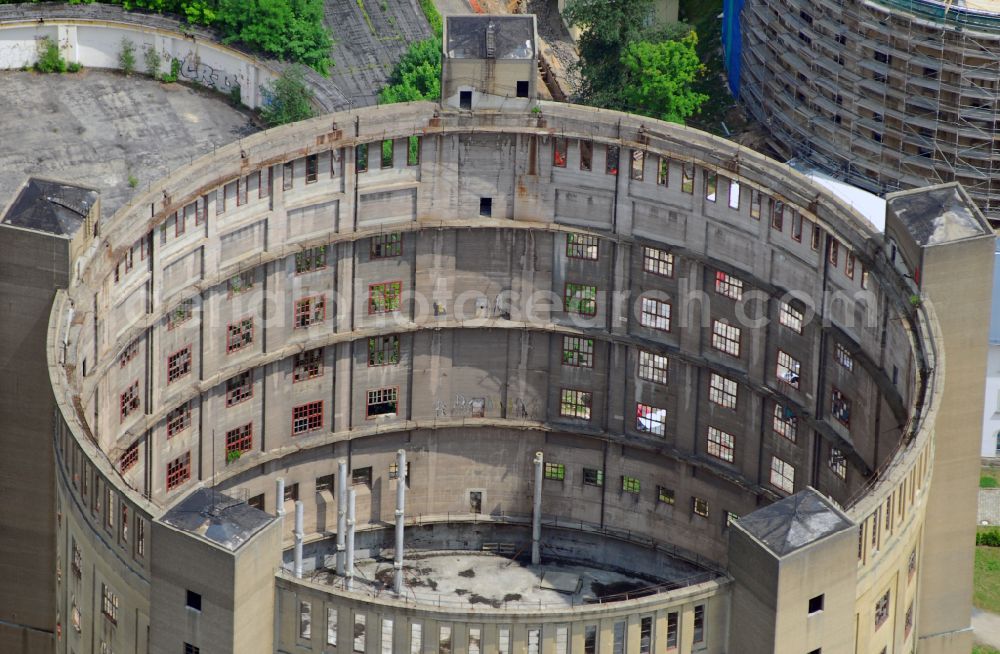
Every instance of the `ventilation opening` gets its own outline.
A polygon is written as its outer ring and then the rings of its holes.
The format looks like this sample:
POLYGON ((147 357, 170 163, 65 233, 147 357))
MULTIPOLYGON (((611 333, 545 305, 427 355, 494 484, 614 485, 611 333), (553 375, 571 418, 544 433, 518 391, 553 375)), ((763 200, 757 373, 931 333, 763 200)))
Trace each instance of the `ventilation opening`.
POLYGON ((529 95, 529 81, 517 81, 516 86, 516 91, 517 97, 522 98, 527 98, 529 95))
POLYGON ((479 212, 481 216, 490 217, 492 214, 492 198, 480 198, 480 207, 479 212))
POLYGON ((810 599, 808 605, 808 613, 811 614, 817 613, 822 611, 824 607, 824 595, 821 594, 810 599))
POLYGON ((464 110, 472 110, 472 91, 460 91, 460 108, 464 110))

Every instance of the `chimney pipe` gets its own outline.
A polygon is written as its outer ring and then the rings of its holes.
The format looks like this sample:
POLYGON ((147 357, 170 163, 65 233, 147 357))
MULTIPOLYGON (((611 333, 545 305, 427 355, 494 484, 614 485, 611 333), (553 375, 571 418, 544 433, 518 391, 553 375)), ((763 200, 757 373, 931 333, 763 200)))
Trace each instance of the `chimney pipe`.
POLYGON ((404 528, 404 516, 406 481, 406 450, 400 449, 397 453, 397 485, 395 519, 395 552, 394 567, 395 571, 394 584, 394 591, 397 597, 402 596, 403 589, 404 528))
POLYGON ((348 494, 347 534, 346 553, 346 586, 347 590, 353 590, 355 543, 356 494, 356 492, 352 487, 348 494))
POLYGON ((535 475, 532 529, 532 544, 531 565, 539 565, 540 561, 541 517, 542 483, 543 477, 543 452, 537 451, 534 459, 535 475))
POLYGON ((348 468, 346 459, 339 459, 338 463, 337 484, 337 529, 336 552, 336 573, 342 577, 345 573, 345 553, 347 498, 347 480, 348 468))
POLYGON ((298 579, 302 579, 303 557, 303 541, 304 535, 303 531, 304 513, 304 503, 298 499, 295 503, 294 543, 294 576, 298 579))

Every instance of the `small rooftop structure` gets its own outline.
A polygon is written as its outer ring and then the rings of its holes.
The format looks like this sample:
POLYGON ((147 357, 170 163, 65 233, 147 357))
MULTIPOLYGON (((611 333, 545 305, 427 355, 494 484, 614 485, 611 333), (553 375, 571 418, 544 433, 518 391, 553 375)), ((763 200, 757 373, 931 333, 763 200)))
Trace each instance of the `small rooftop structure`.
POLYGON ((0 221, 3 224, 40 231, 61 236, 73 236, 98 204, 98 194, 95 190, 71 184, 39 178, 29 178, 0 221))
POLYGON ((761 543, 778 559, 791 554, 817 541, 844 530, 856 528, 850 519, 831 501, 810 486, 802 491, 756 511, 737 520, 736 525, 761 543))
POLYGON ((217 545, 234 552, 275 519, 273 516, 248 505, 243 501, 212 489, 203 488, 195 491, 165 514, 162 518, 162 522, 180 530, 188 532, 217 545))
POLYGON ((981 236, 991 231, 971 200, 956 182, 887 195, 887 208, 906 229, 914 241, 921 246, 932 246, 981 236))
POLYGON ((447 30, 446 57, 453 59, 516 59, 529 60, 535 57, 535 30, 533 16, 479 15, 459 15, 447 17, 447 30))

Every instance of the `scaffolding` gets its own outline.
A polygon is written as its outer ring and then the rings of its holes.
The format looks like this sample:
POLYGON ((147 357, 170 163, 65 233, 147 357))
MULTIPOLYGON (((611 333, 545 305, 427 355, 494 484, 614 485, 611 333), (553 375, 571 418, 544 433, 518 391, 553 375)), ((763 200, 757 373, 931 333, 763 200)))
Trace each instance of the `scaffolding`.
POLYGON ((742 47, 740 97, 749 110, 770 132, 772 147, 783 156, 799 158, 847 182, 878 194, 935 183, 959 181, 989 218, 1000 221, 1000 143, 994 136, 1000 123, 1000 15, 927 0, 745 0, 740 21, 742 47))

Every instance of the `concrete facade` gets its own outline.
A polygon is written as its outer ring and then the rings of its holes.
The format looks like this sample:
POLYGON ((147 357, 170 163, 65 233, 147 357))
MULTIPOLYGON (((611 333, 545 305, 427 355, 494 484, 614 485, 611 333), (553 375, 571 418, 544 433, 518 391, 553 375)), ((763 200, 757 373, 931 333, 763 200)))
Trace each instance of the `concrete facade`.
MULTIPOLYGON (((364 115, 336 114, 247 139, 170 177, 104 225, 102 239, 83 256, 80 281, 55 301, 50 342, 69 329, 68 368, 53 359, 51 371, 65 421, 57 437, 61 504, 67 507, 64 557, 75 542, 102 570, 67 581, 89 591, 71 596, 60 586, 62 614, 72 614, 71 600, 116 649, 137 640, 160 605, 177 612, 182 581, 168 581, 178 564, 157 565, 159 540, 184 538, 160 527, 161 516, 196 488, 213 487, 271 512, 305 502, 307 540, 318 547, 336 532, 335 496, 328 480, 341 456, 350 462, 362 530, 382 530, 392 522, 395 451, 406 447, 410 464, 407 517, 414 524, 456 524, 466 519, 524 524, 530 515, 531 452, 563 466, 563 478, 545 480, 542 492, 546 518, 670 544, 672 554, 722 569, 731 559, 729 520, 812 485, 845 509, 853 540, 862 524, 862 559, 846 567, 858 577, 852 599, 837 599, 837 612, 857 617, 859 642, 874 645, 885 634, 867 607, 887 570, 906 570, 923 521, 925 485, 931 470, 931 421, 907 422, 917 405, 933 416, 936 381, 922 378, 919 365, 932 360, 933 318, 908 311, 908 294, 873 230, 832 197, 785 167, 698 132, 589 109, 542 103, 543 128, 531 112, 452 112, 432 104, 384 107, 364 115), (112 631, 99 603, 103 584, 114 590, 122 609, 112 631), (656 329, 655 313, 644 297, 671 303, 671 329, 656 329), (740 328, 738 354, 714 337, 720 321, 740 328), (296 421, 292 409, 317 402, 315 423, 296 421), (393 389, 395 405, 379 397, 370 416, 369 390, 393 389), (370 285, 400 283, 397 303, 370 285), (650 354, 666 358, 666 378, 651 371, 650 354), (889 497, 905 497, 886 519, 880 510, 889 497), (596 287, 592 296, 565 292, 571 284, 596 287), (586 483, 584 469, 603 472, 603 484, 586 483), (311 368, 295 357, 321 347, 311 368), (721 376, 736 382, 735 408, 726 389, 721 376), (718 439, 713 429, 733 436, 732 453, 718 439), (243 321, 250 317, 253 337, 239 341, 243 321), (282 476, 287 496, 277 499, 273 481, 282 476), (739 284, 754 303, 731 298, 739 284), (304 319, 301 300, 319 297, 304 319), (478 515, 470 507, 471 492, 481 493, 478 515), (59 317, 78 306, 70 326, 59 317)), ((405 600, 386 600, 292 578, 278 563, 260 563, 273 572, 275 632, 240 651, 323 651, 327 609, 335 609, 341 635, 364 614, 367 652, 381 651, 375 625, 390 620, 392 639, 435 633, 446 623, 460 652, 473 637, 488 643, 510 624, 509 641, 520 652, 539 624, 542 651, 558 651, 564 635, 580 647, 589 625, 599 625, 601 652, 623 634, 625 651, 640 652, 644 617, 650 617, 652 643, 666 638, 669 613, 676 613, 682 651, 729 651, 734 608, 728 578, 570 613, 445 611, 442 615, 405 600), (301 637, 302 601, 310 602, 309 638, 301 637)), ((186 631, 204 650, 233 647, 224 630, 186 631)), ((892 613, 895 652, 914 642, 901 607, 892 613)), ((87 622, 60 642, 58 652, 88 651, 87 622)), ((165 624, 151 621, 152 652, 165 624)), ((282 540, 292 546, 287 517, 282 540)))

